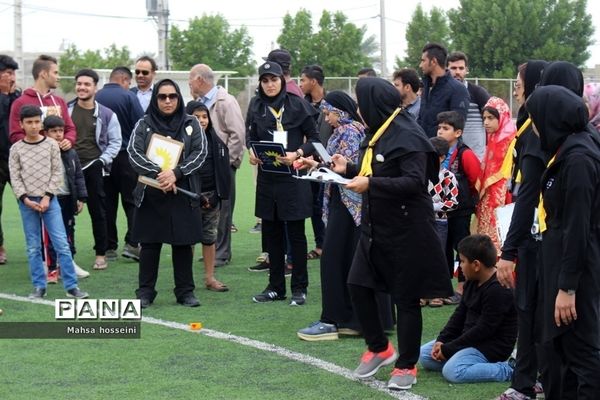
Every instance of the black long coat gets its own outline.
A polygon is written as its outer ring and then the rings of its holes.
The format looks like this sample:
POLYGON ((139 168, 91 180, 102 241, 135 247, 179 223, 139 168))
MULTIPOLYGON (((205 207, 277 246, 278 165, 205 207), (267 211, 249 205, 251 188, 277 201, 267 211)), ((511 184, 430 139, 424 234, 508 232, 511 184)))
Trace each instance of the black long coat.
POLYGON ((548 341, 570 330, 581 340, 596 348, 600 347, 600 138, 594 128, 588 124, 588 110, 580 97, 564 87, 554 86, 542 86, 534 91, 525 105, 540 136, 541 149, 556 156, 542 176, 541 186, 547 229, 542 234, 542 250, 539 281, 540 285, 541 341, 548 341), (556 326, 554 313, 556 297, 560 289, 566 291, 575 290, 577 319, 568 325, 556 326))
MULTIPOLYGON (((259 168, 257 179, 255 210, 256 217, 267 220, 274 220, 291 221, 304 219, 312 216, 312 194, 310 185, 308 181, 296 179, 289 175, 264 172, 259 168)), ((313 146, 309 143, 319 141, 314 118, 314 108, 303 99, 286 93, 284 102, 283 125, 288 134, 286 151, 291 152, 302 149, 305 155, 313 152, 313 146)), ((273 141, 272 131, 276 130, 276 121, 264 102, 258 97, 253 100, 247 124, 250 141, 273 141)))

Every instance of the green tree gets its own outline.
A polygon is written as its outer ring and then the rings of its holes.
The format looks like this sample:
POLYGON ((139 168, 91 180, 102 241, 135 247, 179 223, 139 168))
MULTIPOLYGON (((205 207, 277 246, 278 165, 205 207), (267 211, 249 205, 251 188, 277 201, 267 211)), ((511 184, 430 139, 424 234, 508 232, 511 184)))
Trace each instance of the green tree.
POLYGON ((226 19, 221 15, 209 16, 205 14, 200 18, 196 17, 190 20, 187 29, 181 29, 176 26, 172 26, 168 46, 173 68, 177 70, 189 70, 194 64, 203 63, 208 65, 214 70, 231 70, 236 71, 242 76, 250 76, 257 70, 251 56, 251 50, 253 42, 245 26, 232 30, 226 19))
POLYGON ((406 67, 418 68, 422 54, 422 48, 429 42, 436 42, 448 47, 451 42, 451 36, 447 18, 443 11, 435 7, 428 13, 424 12, 420 2, 414 11, 410 21, 407 26, 405 34, 407 45, 406 57, 403 59, 396 57, 395 62, 395 68, 399 69, 406 67))
POLYGON ((454 48, 464 51, 469 57, 471 76, 500 77, 514 77, 519 64, 529 59, 564 60, 572 62, 581 67, 590 56, 588 48, 592 41, 593 28, 590 14, 586 13, 587 0, 460 0, 460 7, 449 12, 450 27, 453 34, 454 48))
POLYGON ((289 51, 292 57, 292 75, 298 75, 304 66, 317 63, 323 67, 326 76, 354 76, 359 69, 372 63, 374 58, 373 54, 377 49, 374 36, 365 37, 366 27, 358 27, 352 23, 348 22, 347 17, 341 12, 331 13, 323 10, 318 26, 318 31, 313 33, 312 24, 312 16, 310 12, 305 10, 299 10, 294 17, 287 13, 283 20, 283 29, 277 40, 279 45, 289 51))
MULTIPOLYGON (((60 57, 59 61, 60 75, 67 77, 73 77, 81 68, 104 69, 111 69, 118 66, 127 66, 132 64, 132 61, 129 49, 125 46, 119 49, 114 43, 108 47, 102 50, 87 50, 82 53, 75 45, 70 45, 60 57)), ((69 93, 73 91, 74 85, 74 81, 69 79, 61 80, 61 90, 65 93, 69 93)))

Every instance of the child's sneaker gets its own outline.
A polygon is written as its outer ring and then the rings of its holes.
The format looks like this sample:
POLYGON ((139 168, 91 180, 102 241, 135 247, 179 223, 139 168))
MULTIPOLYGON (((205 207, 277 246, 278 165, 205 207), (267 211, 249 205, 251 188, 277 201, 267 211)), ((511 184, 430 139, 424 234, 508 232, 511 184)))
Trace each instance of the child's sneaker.
POLYGON ((28 297, 32 299, 40 299, 46 296, 46 289, 44 288, 34 288, 33 292, 31 294, 30 293, 28 297))
POLYGON ((253 301, 257 303, 265 303, 277 301, 286 299, 286 295, 280 295, 275 291, 269 289, 265 289, 262 293, 258 294, 253 297, 253 301))
POLYGON ((50 284, 57 284, 59 275, 59 271, 57 267, 56 269, 53 270, 49 270, 47 274, 47 283, 50 284))
POLYGON ((389 389, 402 390, 406 390, 411 389, 413 385, 417 383, 417 377, 416 379, 417 372, 417 368, 413 367, 412 369, 402 369, 396 368, 392 371, 390 379, 387 386, 389 389))
POLYGON ((366 378, 373 375, 383 366, 391 364, 395 362, 398 356, 398 354, 389 340, 387 349, 382 352, 376 353, 367 350, 362 356, 359 366, 355 369, 354 374, 359 378, 366 378))
POLYGON ((76 287, 67 291, 66 296, 71 298, 84 299, 89 297, 89 294, 86 292, 81 291, 78 287, 76 287))

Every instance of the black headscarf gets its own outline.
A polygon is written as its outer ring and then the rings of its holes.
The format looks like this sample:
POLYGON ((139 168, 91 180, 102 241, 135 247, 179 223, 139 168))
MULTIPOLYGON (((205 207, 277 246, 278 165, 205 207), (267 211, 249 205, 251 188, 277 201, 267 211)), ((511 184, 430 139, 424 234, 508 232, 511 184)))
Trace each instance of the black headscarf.
POLYGON ((326 102, 330 104, 334 107, 338 109, 346 112, 354 121, 362 123, 362 119, 357 111, 358 107, 357 103, 347 94, 345 92, 338 90, 334 90, 326 94, 324 98, 326 102))
POLYGON ((589 120, 589 115, 587 107, 580 96, 562 86, 551 85, 538 87, 528 99, 526 103, 527 110, 531 116, 533 122, 540 135, 541 148, 551 154, 555 154, 559 148, 570 135, 586 130, 589 120))
MULTIPOLYGON (((393 156, 400 156, 413 152, 421 152, 428 153, 428 161, 426 175, 428 179, 434 182, 438 182, 439 164, 439 158, 435 150, 429 141, 424 131, 407 111, 403 110, 394 119, 378 142, 378 151, 387 159, 393 156)), ((360 114, 368 127, 368 134, 363 146, 367 144, 369 139, 393 113, 401 102, 400 96, 396 88, 389 82, 381 78, 366 77, 358 80, 356 87, 356 91, 360 114)))
POLYGON ((157 83, 154 87, 149 105, 146 112, 146 117, 153 128, 157 130, 160 134, 174 138, 181 132, 187 118, 181 93, 179 86, 172 79, 163 79, 157 83), (173 114, 167 115, 161 112, 158 106, 158 101, 157 96, 161 87, 166 85, 173 86, 179 97, 177 106, 173 114))
POLYGON ((193 100, 189 102, 188 102, 186 106, 186 113, 189 115, 193 115, 194 112, 198 110, 205 111, 207 114, 209 122, 208 121, 207 129, 205 130, 210 130, 213 126, 211 117, 210 112, 208 108, 203 102, 197 100, 193 100))
POLYGON ((526 65, 525 74, 524 78, 522 77, 524 85, 524 92, 525 98, 528 98, 533 92, 540 81, 543 71, 547 67, 549 63, 544 60, 529 60, 526 65))
POLYGON ((274 109, 279 110, 284 103, 287 91, 286 90, 286 83, 281 68, 278 64, 270 64, 268 61, 259 67, 259 75, 258 96, 263 102, 269 106, 273 107, 274 109), (264 91, 260 82, 260 79, 266 75, 270 75, 279 77, 281 81, 281 87, 280 91, 276 96, 272 97, 267 96, 264 91), (264 70, 266 65, 272 66, 268 70, 264 70))
POLYGON ((572 63, 564 61, 551 62, 547 67, 545 67, 540 81, 539 86, 558 85, 567 88, 580 97, 583 97, 584 83, 583 73, 572 63))

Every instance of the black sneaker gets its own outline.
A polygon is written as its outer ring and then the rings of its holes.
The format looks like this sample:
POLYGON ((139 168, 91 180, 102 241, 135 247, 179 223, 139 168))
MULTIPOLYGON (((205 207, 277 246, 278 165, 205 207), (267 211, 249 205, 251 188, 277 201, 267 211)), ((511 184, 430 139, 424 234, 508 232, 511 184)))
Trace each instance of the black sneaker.
POLYGON ((257 303, 263 303, 272 302, 280 300, 285 300, 287 296, 283 295, 280 295, 276 292, 272 290, 268 289, 266 289, 266 290, 259 294, 253 297, 253 301, 257 303))
POLYGON ((142 297, 142 298, 138 299, 140 300, 140 304, 142 309, 148 308, 152 303, 152 302, 150 299, 142 297))
POLYGON ((306 293, 305 293, 301 291, 294 291, 292 295, 290 302, 290 306, 297 306, 304 305, 306 301, 306 293))
POLYGON ((28 297, 32 299, 40 299, 46 296, 46 288, 34 288, 33 292, 31 294, 30 293, 28 297))
POLYGON ((189 307, 196 307, 200 306, 200 302, 199 301, 194 295, 191 294, 183 298, 177 300, 178 303, 184 306, 189 307))
POLYGON ((89 294, 86 292, 81 291, 78 287, 76 287, 71 289, 66 292, 66 296, 72 298, 84 299, 89 297, 89 294))
POLYGON ((268 262, 264 261, 262 262, 261 262, 256 265, 252 266, 248 268, 248 271, 253 272, 268 272, 270 268, 270 264, 268 262))

